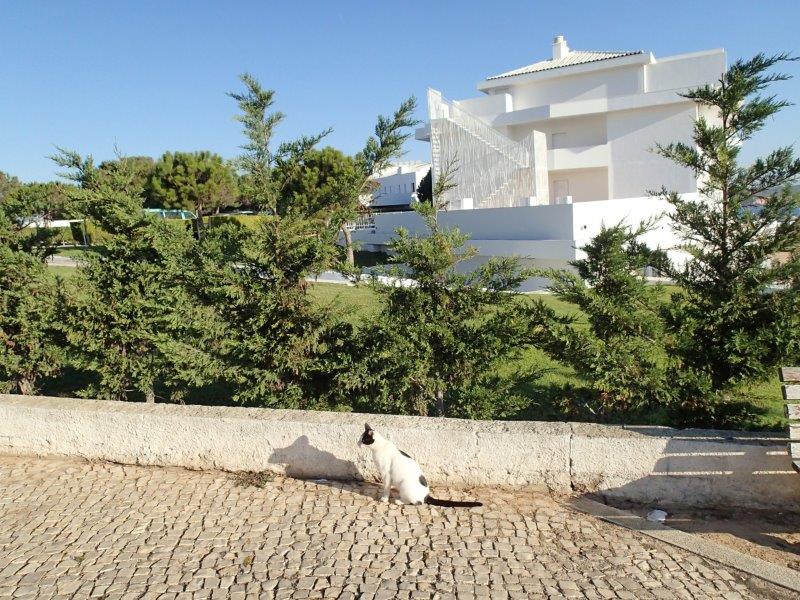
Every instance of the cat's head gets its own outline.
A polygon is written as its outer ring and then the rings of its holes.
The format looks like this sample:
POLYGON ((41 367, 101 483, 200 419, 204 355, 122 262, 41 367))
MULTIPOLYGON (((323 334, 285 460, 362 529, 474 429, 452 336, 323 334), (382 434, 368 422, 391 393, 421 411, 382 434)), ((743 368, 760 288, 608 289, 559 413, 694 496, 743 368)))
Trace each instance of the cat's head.
POLYGON ((376 433, 369 424, 365 424, 365 429, 360 438, 358 444, 361 445, 370 445, 374 444, 376 437, 376 433))

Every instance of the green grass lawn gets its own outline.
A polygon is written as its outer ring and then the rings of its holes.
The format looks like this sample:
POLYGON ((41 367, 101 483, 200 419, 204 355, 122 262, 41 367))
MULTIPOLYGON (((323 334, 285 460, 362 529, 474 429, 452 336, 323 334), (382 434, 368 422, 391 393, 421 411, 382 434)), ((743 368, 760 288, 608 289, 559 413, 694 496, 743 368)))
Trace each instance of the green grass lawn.
POLYGON ((61 247, 56 251, 56 255, 61 256, 73 258, 80 258, 86 255, 87 252, 91 252, 94 251, 90 248, 74 247, 61 247))
POLYGON ((76 272, 76 267, 59 266, 49 265, 49 271, 53 274, 64 279, 68 278, 73 277, 76 272))
POLYGON ((378 312, 380 308, 380 299, 376 293, 366 285, 350 286, 341 284, 323 283, 312 283, 309 288, 311 296, 322 306, 327 306, 333 308, 341 313, 342 317, 353 324, 357 324, 369 316, 378 312))

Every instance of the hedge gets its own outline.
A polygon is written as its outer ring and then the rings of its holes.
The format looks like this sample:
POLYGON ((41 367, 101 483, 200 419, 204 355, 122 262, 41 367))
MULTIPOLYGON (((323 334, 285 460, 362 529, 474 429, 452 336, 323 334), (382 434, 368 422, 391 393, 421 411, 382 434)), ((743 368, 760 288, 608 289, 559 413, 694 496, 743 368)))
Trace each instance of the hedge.
POLYGON ((78 230, 76 238, 76 232, 71 228, 45 228, 31 227, 23 231, 23 235, 29 236, 32 238, 37 238, 42 243, 46 243, 49 245, 83 245, 82 237, 78 230))
POLYGON ((87 220, 86 219, 85 224, 89 245, 103 245, 111 236, 98 226, 91 221, 87 220))
POLYGON ((259 227, 269 217, 262 215, 212 215, 205 220, 208 227, 212 227, 219 226, 226 223, 234 223, 241 227, 252 229, 259 227))

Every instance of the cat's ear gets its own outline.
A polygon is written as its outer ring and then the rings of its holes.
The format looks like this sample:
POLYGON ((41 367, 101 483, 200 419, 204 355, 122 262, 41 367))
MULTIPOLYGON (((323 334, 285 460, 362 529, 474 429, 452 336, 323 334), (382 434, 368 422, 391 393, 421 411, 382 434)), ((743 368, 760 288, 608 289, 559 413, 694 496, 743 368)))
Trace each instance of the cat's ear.
POLYGON ((367 423, 365 423, 365 431, 372 431, 372 430, 371 426, 367 423))

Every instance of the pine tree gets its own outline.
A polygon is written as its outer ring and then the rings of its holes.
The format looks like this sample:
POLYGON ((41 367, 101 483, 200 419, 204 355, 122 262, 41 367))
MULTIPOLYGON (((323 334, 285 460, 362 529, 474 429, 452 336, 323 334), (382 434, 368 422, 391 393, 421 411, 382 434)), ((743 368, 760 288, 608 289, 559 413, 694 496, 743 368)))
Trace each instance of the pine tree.
MULTIPOLYGON (((143 194, 147 195, 147 186, 154 169, 155 161, 149 156, 122 156, 118 150, 116 159, 101 162, 97 168, 95 175, 98 180, 104 180, 109 184, 119 186, 122 179, 125 179, 121 190, 131 195, 138 196, 143 194)), ((146 205, 150 205, 149 196, 146 205)))
MULTIPOLYGON (((118 400, 141 398, 152 403, 161 392, 179 401, 189 387, 203 385, 216 375, 216 365, 204 348, 205 343, 215 338, 213 314, 193 302, 182 281, 194 240, 186 230, 173 227, 163 220, 148 215, 142 210, 143 198, 128 193, 128 176, 121 169, 100 180, 87 168, 83 178, 87 186, 73 192, 73 198, 83 215, 92 220, 107 233, 102 252, 89 254, 78 268, 76 275, 67 282, 60 317, 69 347, 70 360, 77 367, 94 374, 96 381, 81 392, 87 396, 118 400)), ((71 152, 75 164, 92 164, 71 152)), ((73 173, 74 178, 80 180, 82 174, 73 173)))
POLYGON ((332 147, 326 147, 319 150, 310 150, 296 161, 278 161, 274 170, 275 179, 280 183, 281 188, 277 206, 277 213, 282 216, 292 214, 322 219, 330 222, 332 227, 338 229, 339 218, 338 214, 353 202, 347 191, 348 183, 359 176, 355 159, 332 147))
POLYGON ((223 379, 232 387, 234 401, 250 405, 284 408, 311 408, 317 406, 313 390, 315 374, 321 367, 326 347, 323 339, 329 325, 329 313, 315 305, 308 293, 305 278, 319 272, 335 259, 335 241, 327 229, 310 220, 293 218, 266 217, 256 229, 241 228, 228 224, 210 229, 200 242, 193 269, 194 292, 201 302, 214 311, 225 325, 223 334, 212 350, 224 366, 223 379))
POLYGON ((727 390, 739 383, 764 377, 792 351, 797 352, 800 335, 797 316, 800 312, 800 226, 798 196, 785 186, 800 173, 800 159, 794 157, 791 147, 780 148, 744 167, 738 163, 743 144, 766 125, 767 120, 790 103, 761 94, 770 84, 788 79, 787 75, 770 72, 775 65, 791 59, 785 54, 770 56, 760 54, 751 59, 736 61, 715 85, 702 86, 683 95, 699 104, 701 115, 695 123, 692 144, 678 143, 657 146, 658 153, 689 169, 701 180, 698 200, 663 190, 662 194, 674 207, 671 220, 690 259, 684 264, 669 264, 665 271, 680 287, 667 314, 668 327, 675 338, 676 365, 672 380, 682 381, 686 405, 702 406, 717 392, 727 390))
POLYGON ((421 180, 416 190, 418 202, 432 202, 432 171, 430 168, 425 176, 421 180))
POLYGON ((540 326, 535 337, 537 344, 554 359, 575 369, 576 373, 587 381, 592 392, 588 405, 593 413, 601 416, 624 415, 633 410, 650 409, 664 405, 671 399, 667 378, 668 360, 663 320, 661 316, 660 287, 648 285, 643 273, 647 267, 661 266, 665 259, 664 253, 650 249, 639 241, 651 224, 642 224, 634 229, 622 224, 604 228, 582 250, 587 256, 570 263, 577 271, 551 270, 541 273, 551 280, 550 291, 558 298, 575 305, 586 315, 586 324, 573 317, 560 316, 540 301, 537 306, 537 321, 540 326))
POLYGON ((286 163, 300 162, 307 152, 315 147, 331 130, 327 129, 313 136, 302 136, 296 140, 283 143, 273 152, 271 145, 276 127, 286 118, 283 113, 273 110, 275 92, 264 88, 252 75, 245 73, 240 78, 246 88, 244 92, 232 92, 227 95, 235 100, 241 112, 235 118, 242 124, 247 141, 241 148, 245 151, 233 162, 241 174, 241 195, 253 206, 263 211, 273 214, 277 213, 277 206, 282 186, 284 182, 275 176, 274 170, 277 165, 284 165, 284 172, 291 172, 286 163))
POLYGON ((392 160, 403 156, 403 144, 413 135, 409 130, 420 122, 412 117, 416 107, 416 100, 413 96, 402 102, 391 117, 379 116, 374 131, 374 135, 368 138, 363 149, 354 158, 357 168, 354 177, 349 177, 340 184, 340 194, 347 200, 334 215, 334 221, 339 227, 345 244, 346 256, 346 264, 352 267, 354 263, 354 250, 350 232, 346 226, 346 222, 354 220, 359 214, 369 210, 368 205, 363 204, 361 200, 365 195, 371 196, 377 187, 372 178, 389 166, 392 160))
POLYGON ((57 282, 47 271, 47 267, 39 257, 23 251, 15 251, 8 246, 0 243, 0 391, 27 394, 35 393, 42 378, 56 374, 62 367, 63 354, 60 347, 56 319, 57 282))
POLYGON ((58 284, 48 272, 44 261, 53 251, 53 230, 31 226, 33 217, 47 214, 50 206, 45 195, 31 194, 25 185, 8 186, 6 195, 0 198, 0 391, 28 394, 35 393, 42 378, 56 374, 62 367, 63 354, 60 347, 55 314, 58 284))
POLYGON ((18 178, 1 171, 0 172, 0 202, 13 191, 22 185, 18 178))
POLYGON ((171 209, 181 209, 194 211, 203 223, 202 216, 218 211, 222 208, 236 205, 238 201, 237 181, 231 168, 219 155, 206 151, 198 152, 166 152, 153 167, 146 186, 147 201, 150 206, 171 209))
POLYGON ((357 409, 424 415, 431 413, 456 417, 489 418, 512 414, 518 407, 519 399, 512 391, 514 377, 499 378, 496 371, 526 346, 531 322, 527 305, 520 302, 515 291, 528 275, 514 258, 494 258, 474 269, 469 269, 466 264, 477 255, 476 249, 467 245, 468 237, 456 229, 441 227, 437 218, 442 194, 451 187, 448 169, 437 181, 434 198, 438 203, 416 205, 416 209, 425 221, 428 230, 425 235, 414 235, 400 228, 390 245, 394 267, 381 274, 393 279, 389 282, 375 275, 371 284, 383 300, 381 312, 361 327, 353 354, 359 358, 337 379, 343 393, 357 397, 357 409), (405 285, 397 282, 403 279, 410 279, 405 285))
POLYGON ((246 194, 261 207, 274 214, 264 218, 257 228, 239 228, 232 224, 211 228, 199 243, 191 271, 191 288, 196 297, 224 323, 224 330, 212 351, 224 366, 224 379, 233 389, 233 400, 244 404, 288 408, 308 408, 317 406, 315 379, 324 368, 326 345, 325 339, 330 323, 327 312, 316 307, 308 294, 306 277, 321 272, 333 263, 336 255, 335 232, 323 219, 309 216, 301 211, 275 215, 280 188, 275 172, 292 172, 289 163, 299 164, 324 134, 281 144, 274 154, 270 149, 273 132, 283 115, 271 111, 274 93, 265 89, 250 75, 242 76, 246 92, 230 94, 237 102, 241 111, 239 118, 248 141, 237 163, 246 183, 246 194))
POLYGON ((365 199, 371 196, 376 187, 373 177, 389 166, 391 161, 403 155, 403 145, 411 135, 409 129, 419 122, 412 118, 416 107, 416 99, 412 97, 403 102, 391 117, 379 116, 372 136, 368 138, 363 149, 354 156, 346 156, 332 148, 300 154, 290 153, 288 159, 279 153, 276 159, 273 184, 278 191, 278 213, 283 215, 292 212, 320 218, 338 231, 345 245, 345 271, 354 266, 354 245, 347 224, 369 211, 369 206, 365 199))

